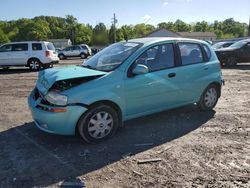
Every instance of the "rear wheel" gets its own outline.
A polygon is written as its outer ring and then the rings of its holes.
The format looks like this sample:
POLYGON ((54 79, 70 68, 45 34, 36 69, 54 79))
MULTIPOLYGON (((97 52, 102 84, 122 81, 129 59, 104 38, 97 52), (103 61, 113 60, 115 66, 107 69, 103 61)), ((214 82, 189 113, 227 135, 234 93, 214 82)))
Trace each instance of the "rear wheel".
POLYGON ((119 122, 117 112, 111 107, 107 105, 97 105, 99 106, 95 106, 92 108, 79 119, 78 124, 78 131, 80 135, 86 142, 91 143, 96 143, 104 140, 114 135, 117 130, 119 122))
POLYGON ((41 62, 37 59, 31 59, 28 61, 28 65, 30 69, 31 70, 40 70, 41 66, 41 62))
POLYGON ((201 110, 205 111, 212 110, 215 106, 217 103, 219 96, 219 90, 217 86, 213 84, 212 84, 208 86, 203 93, 198 104, 201 110))

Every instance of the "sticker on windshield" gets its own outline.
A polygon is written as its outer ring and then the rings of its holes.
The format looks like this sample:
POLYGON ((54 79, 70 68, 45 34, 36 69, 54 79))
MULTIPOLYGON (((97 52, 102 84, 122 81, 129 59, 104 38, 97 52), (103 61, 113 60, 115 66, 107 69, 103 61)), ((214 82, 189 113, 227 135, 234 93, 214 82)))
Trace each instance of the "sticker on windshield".
POLYGON ((135 47, 139 45, 136 43, 132 43, 128 42, 123 45, 126 47, 135 47))

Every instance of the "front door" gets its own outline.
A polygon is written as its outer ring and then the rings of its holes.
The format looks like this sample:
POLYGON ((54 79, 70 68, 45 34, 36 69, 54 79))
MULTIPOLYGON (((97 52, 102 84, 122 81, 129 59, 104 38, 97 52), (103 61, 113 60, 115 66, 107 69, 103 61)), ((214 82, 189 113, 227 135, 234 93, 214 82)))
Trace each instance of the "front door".
POLYGON ((11 61, 12 61, 11 57, 12 45, 8 44, 10 45, 3 45, 0 49, 0 66, 9 65, 11 65, 11 61))
POLYGON ((133 75, 129 76, 125 79, 124 88, 125 92, 126 112, 126 116, 129 117, 137 116, 148 112, 155 111, 162 109, 167 108, 175 104, 178 99, 180 91, 175 81, 176 77, 176 73, 177 67, 175 67, 174 54, 173 44, 169 43, 152 47, 144 52, 135 62, 131 67, 135 67, 137 63, 138 64, 142 64, 148 67, 149 73, 138 75, 133 75))
POLYGON ((13 44, 12 47, 12 55, 11 55, 12 57, 13 65, 25 65, 27 64, 28 56, 29 56, 28 51, 28 44, 26 43, 16 43, 18 44, 13 44))

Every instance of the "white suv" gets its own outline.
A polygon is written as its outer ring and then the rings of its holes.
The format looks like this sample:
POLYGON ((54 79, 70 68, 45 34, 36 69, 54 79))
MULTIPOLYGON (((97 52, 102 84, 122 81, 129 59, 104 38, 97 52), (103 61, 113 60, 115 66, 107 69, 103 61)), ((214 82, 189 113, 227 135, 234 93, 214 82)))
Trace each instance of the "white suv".
POLYGON ((5 44, 0 47, 0 67, 7 69, 11 66, 26 66, 30 68, 32 70, 38 70, 41 68, 46 68, 54 66, 52 65, 59 62, 59 58, 57 56, 54 45, 52 43, 44 41, 26 41, 24 42, 14 42, 5 44))

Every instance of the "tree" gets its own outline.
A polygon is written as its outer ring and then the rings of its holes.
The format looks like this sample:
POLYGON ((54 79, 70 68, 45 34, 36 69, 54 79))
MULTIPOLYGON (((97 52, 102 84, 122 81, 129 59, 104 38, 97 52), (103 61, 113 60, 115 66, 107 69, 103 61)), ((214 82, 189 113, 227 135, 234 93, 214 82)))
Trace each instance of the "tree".
POLYGON ((178 19, 174 24, 177 32, 187 32, 191 31, 191 25, 187 24, 184 22, 178 19))
POLYGON ((108 36, 108 32, 105 25, 103 24, 105 23, 100 23, 96 25, 93 30, 92 41, 93 45, 104 46, 108 44, 109 43, 108 36))
POLYGON ((201 21, 203 22, 197 22, 194 26, 194 31, 197 32, 202 32, 211 31, 214 29, 205 21, 201 21))
POLYGON ((135 35, 134 27, 131 25, 125 25, 123 26, 122 26, 120 30, 121 30, 122 33, 125 40, 136 38, 136 33, 135 35))
POLYGON ((3 32, 1 28, 0 29, 0 45, 2 43, 6 43, 10 41, 7 35, 3 32))
POLYGON ((166 29, 172 31, 176 31, 176 28, 174 23, 172 22, 162 22, 158 24, 157 27, 157 28, 162 29, 166 29))
POLYGON ((78 44, 91 44, 92 32, 92 31, 89 27, 84 25, 85 24, 77 24, 75 27, 75 42, 78 44))
POLYGON ((151 32, 156 29, 155 28, 155 27, 149 24, 145 25, 147 24, 142 23, 140 24, 138 24, 134 26, 134 31, 136 35, 136 37, 142 37, 146 35, 146 34, 151 32))

